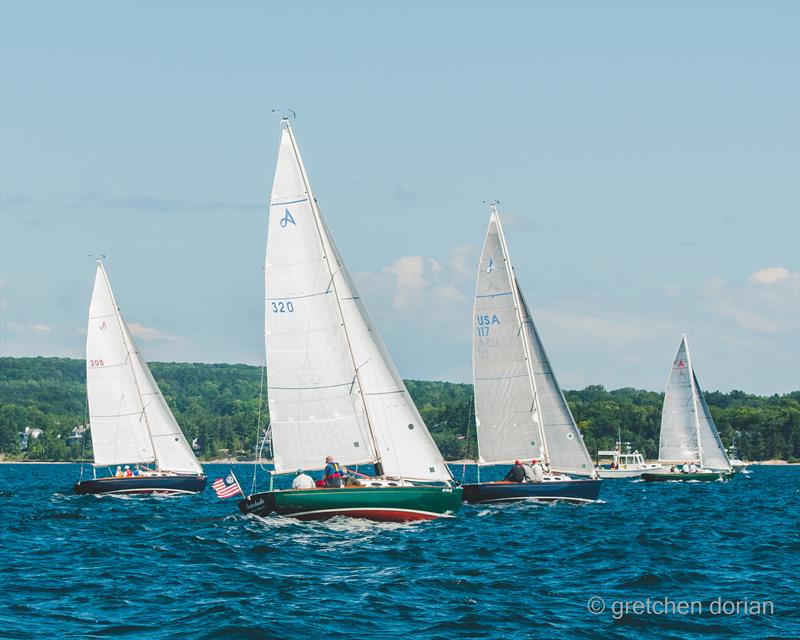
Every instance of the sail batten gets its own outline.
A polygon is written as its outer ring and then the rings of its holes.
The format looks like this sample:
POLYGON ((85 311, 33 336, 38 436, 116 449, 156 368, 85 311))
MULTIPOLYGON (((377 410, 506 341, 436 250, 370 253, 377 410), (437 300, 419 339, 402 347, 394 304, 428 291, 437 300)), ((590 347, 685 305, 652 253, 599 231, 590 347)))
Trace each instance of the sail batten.
POLYGON ((325 456, 332 455, 345 465, 380 462, 387 476, 450 481, 451 476, 372 323, 316 202, 289 123, 284 122, 271 200, 265 266, 265 331, 268 377, 268 391, 275 464, 278 473, 301 468, 318 468, 325 456))

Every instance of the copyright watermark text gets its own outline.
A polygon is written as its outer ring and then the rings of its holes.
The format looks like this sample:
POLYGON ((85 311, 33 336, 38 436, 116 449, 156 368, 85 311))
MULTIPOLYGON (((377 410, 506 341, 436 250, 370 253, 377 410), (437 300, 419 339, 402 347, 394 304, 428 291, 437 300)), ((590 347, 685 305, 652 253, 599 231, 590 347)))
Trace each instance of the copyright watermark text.
POLYGON ((587 602, 587 609, 591 614, 600 615, 608 611, 616 621, 626 616, 637 615, 718 615, 722 616, 745 615, 774 615, 774 602, 767 600, 725 600, 719 597, 710 601, 688 600, 678 600, 667 597, 646 598, 642 600, 618 600, 608 601, 598 596, 592 596, 587 602))

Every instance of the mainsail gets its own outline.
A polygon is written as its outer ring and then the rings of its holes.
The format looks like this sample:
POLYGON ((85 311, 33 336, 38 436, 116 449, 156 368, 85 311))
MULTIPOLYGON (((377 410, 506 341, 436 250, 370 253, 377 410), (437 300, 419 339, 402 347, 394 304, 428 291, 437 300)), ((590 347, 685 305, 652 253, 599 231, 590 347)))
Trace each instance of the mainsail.
POLYGON ((347 465, 376 463, 386 476, 449 482, 452 478, 367 312, 314 198, 289 121, 284 120, 276 171, 271 195, 265 270, 265 335, 268 377, 268 393, 275 468, 277 472, 320 468, 328 454, 347 465))
POLYGON ((86 346, 87 370, 87 391, 95 467, 126 463, 155 463, 160 471, 202 473, 202 469, 175 420, 117 307, 103 264, 99 260, 90 307, 86 346))
POLYGON ((684 334, 670 372, 665 393, 660 432, 659 462, 697 462, 704 468, 730 470, 730 464, 693 369, 689 352, 687 337, 684 334))
POLYGON ((593 464, 558 384, 513 270, 498 213, 493 206, 479 267, 474 308, 473 365, 475 408, 480 464, 493 464, 519 459, 543 458, 553 470, 586 475, 593 475, 593 464))

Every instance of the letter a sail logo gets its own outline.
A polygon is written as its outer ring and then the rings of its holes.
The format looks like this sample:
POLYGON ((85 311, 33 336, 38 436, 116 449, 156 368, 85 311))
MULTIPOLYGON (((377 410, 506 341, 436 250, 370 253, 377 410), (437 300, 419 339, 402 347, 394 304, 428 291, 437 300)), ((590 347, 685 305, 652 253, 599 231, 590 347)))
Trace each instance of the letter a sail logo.
POLYGON ((289 223, 296 226, 296 223, 288 208, 286 207, 284 217, 280 221, 280 226, 285 229, 289 223))
POLYGON ((492 258, 490 257, 488 264, 486 268, 486 273, 491 273, 495 268, 495 266, 492 258))

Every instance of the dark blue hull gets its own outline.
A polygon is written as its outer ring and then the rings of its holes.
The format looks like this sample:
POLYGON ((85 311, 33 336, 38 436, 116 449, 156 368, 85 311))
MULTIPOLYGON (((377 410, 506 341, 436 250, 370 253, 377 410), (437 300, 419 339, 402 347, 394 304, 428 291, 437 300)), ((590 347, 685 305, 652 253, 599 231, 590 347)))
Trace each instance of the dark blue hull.
POLYGON ((470 503, 477 503, 500 502, 533 499, 545 501, 553 501, 560 500, 576 502, 590 502, 598 500, 601 487, 601 480, 595 479, 572 479, 561 481, 547 481, 536 483, 492 482, 463 485, 463 499, 470 503))
POLYGON ((171 495, 204 492, 208 476, 202 475, 171 475, 169 476, 138 476, 126 478, 113 477, 92 479, 77 483, 73 488, 75 493, 83 495, 101 495, 106 494, 125 495, 148 494, 164 494, 171 495))

